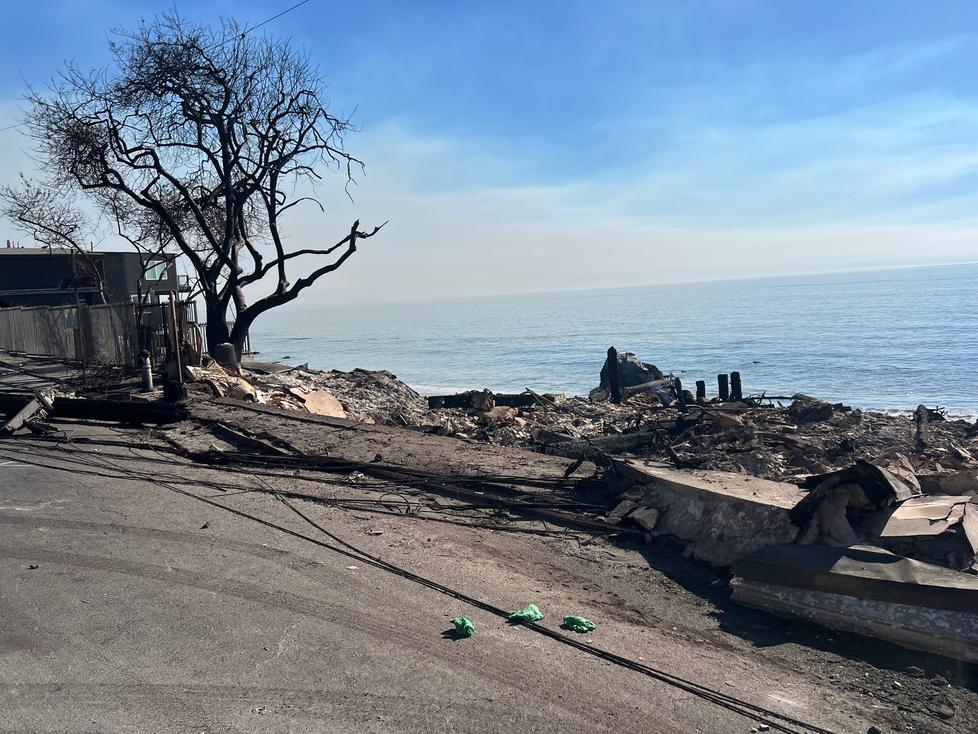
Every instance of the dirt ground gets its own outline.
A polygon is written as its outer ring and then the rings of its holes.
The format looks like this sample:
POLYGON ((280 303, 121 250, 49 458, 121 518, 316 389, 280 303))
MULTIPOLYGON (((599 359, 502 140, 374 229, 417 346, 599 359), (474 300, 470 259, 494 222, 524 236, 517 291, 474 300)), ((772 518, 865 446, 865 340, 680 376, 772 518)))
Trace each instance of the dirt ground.
MULTIPOLYGON (((777 619, 729 604, 725 576, 685 558, 672 545, 593 536, 541 522, 506 518, 511 529, 499 531, 497 511, 461 506, 420 517, 376 501, 406 488, 308 471, 275 476, 194 465, 175 455, 147 432, 63 424, 60 441, 12 438, 0 444, 1 603, 4 621, 0 651, 0 730, 235 731, 301 729, 305 731, 504 731, 751 731, 758 722, 555 642, 437 592, 222 509, 227 507, 314 537, 324 537, 268 491, 287 492, 307 516, 338 537, 399 566, 506 609, 536 602, 554 630, 564 614, 580 614, 599 623, 590 644, 833 731, 975 731, 976 671, 876 642, 777 619), (472 639, 455 640, 448 621, 461 614, 472 619, 479 631, 472 639)), ((450 504, 446 498, 413 493, 412 501, 450 504)))
MULTIPOLYGON (((204 466, 179 453, 244 450, 212 429, 217 418, 305 451, 475 475, 489 473, 544 477, 563 472, 571 461, 417 430, 405 441, 403 429, 338 422, 262 406, 234 411, 226 406, 206 406, 192 423, 151 430, 61 421, 49 438, 19 436, 0 441, 0 731, 511 731, 762 731, 762 722, 537 633, 371 563, 336 542, 342 542, 503 610, 535 602, 545 613, 544 627, 557 631, 562 615, 580 614, 598 623, 597 631, 580 637, 586 644, 832 732, 968 732, 978 730, 978 671, 975 667, 739 607, 729 601, 728 574, 687 558, 671 542, 562 525, 433 488, 377 479, 357 470, 326 472, 270 466, 204 466), (478 631, 472 639, 457 639, 449 621, 460 615, 472 619, 478 631)), ((534 487, 527 497, 566 501, 568 490, 534 487)), ((13 371, 5 376, 32 388, 43 385, 46 369, 32 377, 13 371)), ((586 463, 577 471, 585 476, 596 468, 586 463)))

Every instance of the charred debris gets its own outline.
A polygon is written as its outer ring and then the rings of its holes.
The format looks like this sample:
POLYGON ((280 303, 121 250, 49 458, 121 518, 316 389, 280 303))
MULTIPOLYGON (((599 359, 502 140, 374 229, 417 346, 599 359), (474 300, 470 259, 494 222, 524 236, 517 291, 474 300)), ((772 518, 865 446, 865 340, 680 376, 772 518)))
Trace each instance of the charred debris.
POLYGON ((284 369, 263 365, 230 372, 218 365, 187 369, 214 394, 264 403, 292 410, 348 418, 362 422, 401 426, 470 441, 517 447, 575 459, 622 455, 666 462, 677 468, 727 471, 778 481, 802 482, 811 476, 849 467, 860 459, 885 468, 924 493, 960 494, 978 490, 974 443, 978 437, 978 423, 948 419, 943 410, 920 406, 913 416, 867 412, 800 394, 785 397, 743 393, 739 372, 718 375, 718 396, 707 399, 705 381, 697 382, 695 395, 684 389, 679 379, 639 360, 633 353, 613 353, 619 369, 609 369, 610 359, 602 366, 599 385, 586 397, 537 392, 528 388, 520 393, 499 393, 486 389, 441 396, 422 396, 388 372, 359 370, 349 372, 312 370, 305 366, 284 369))
POLYGON ((152 398, 177 395, 188 405, 214 398, 252 404, 267 410, 377 426, 458 439, 490 453, 520 449, 570 460, 567 477, 585 465, 600 483, 606 509, 596 508, 582 524, 652 541, 657 537, 682 544, 685 555, 731 571, 733 600, 779 615, 800 618, 977 663, 978 615, 974 603, 978 590, 978 423, 949 418, 942 409, 920 406, 909 416, 868 412, 801 394, 785 396, 746 392, 740 373, 718 374, 716 396, 708 398, 705 380, 690 393, 678 378, 611 347, 588 397, 536 392, 498 393, 487 389, 424 397, 387 371, 340 372, 225 359, 223 365, 206 357, 184 357, 178 369, 163 374, 163 391, 92 398, 59 391, 0 397, 0 436, 27 430, 43 433, 46 416, 161 424, 187 419, 185 406, 152 398))

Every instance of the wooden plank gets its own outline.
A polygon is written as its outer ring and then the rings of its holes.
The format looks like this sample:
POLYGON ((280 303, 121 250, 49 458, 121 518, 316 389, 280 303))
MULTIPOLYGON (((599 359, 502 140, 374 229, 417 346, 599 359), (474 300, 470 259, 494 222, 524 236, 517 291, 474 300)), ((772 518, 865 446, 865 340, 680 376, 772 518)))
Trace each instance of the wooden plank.
POLYGON ((174 403, 58 397, 54 399, 53 413, 54 417, 96 420, 125 423, 137 423, 164 424, 178 422, 187 418, 189 414, 183 406, 174 403))
MULTIPOLYGON (((56 397, 53 401, 53 407, 50 412, 52 417, 109 421, 113 422, 162 424, 178 422, 188 417, 188 411, 182 406, 174 403, 101 399, 56 397)), ((19 394, 0 394, 0 414, 11 415, 21 411, 33 399, 31 395, 19 394)))

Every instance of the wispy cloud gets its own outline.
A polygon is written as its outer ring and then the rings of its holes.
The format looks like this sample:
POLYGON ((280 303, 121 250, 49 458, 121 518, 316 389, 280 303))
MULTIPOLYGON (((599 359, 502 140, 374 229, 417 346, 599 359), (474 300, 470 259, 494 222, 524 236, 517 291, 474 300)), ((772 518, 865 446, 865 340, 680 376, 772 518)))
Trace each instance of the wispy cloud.
MULTIPOLYGON (((759 12, 749 2, 739 9, 723 4, 648 7, 642 2, 594 20, 592 6, 512 4, 479 7, 367 10, 351 7, 343 24, 352 31, 326 43, 306 28, 297 31, 332 75, 338 99, 362 103, 364 132, 348 142, 369 167, 350 203, 338 178, 326 184, 327 216, 312 208, 296 209, 285 230, 294 245, 324 244, 342 237, 352 220, 392 223, 337 274, 316 286, 313 299, 445 295, 590 287, 974 259, 977 254, 978 94, 969 73, 978 62, 976 39, 948 26, 917 35, 912 27, 886 28, 869 40, 880 20, 867 9, 853 28, 826 21, 816 28, 782 9, 759 12)), ((32 168, 19 135, 0 136, 1 181, 32 168)), ((0 119, 16 105, 0 106, 0 119)))
MULTIPOLYGON (((603 171, 558 183, 512 183, 519 160, 494 160, 487 169, 484 149, 458 140, 431 140, 408 133, 396 126, 381 126, 360 137, 359 145, 370 166, 353 205, 329 190, 330 212, 339 223, 358 215, 364 222, 392 220, 384 235, 369 243, 346 274, 316 291, 319 298, 354 297, 365 286, 393 297, 578 288, 962 260, 974 258, 978 223, 964 197, 927 196, 929 190, 973 173, 978 166, 978 155, 939 143, 923 147, 918 139, 927 128, 978 119, 978 110, 945 107, 942 114, 926 105, 898 116, 895 109, 864 110, 818 121, 780 123, 767 129, 713 128, 701 137, 657 160, 642 174, 603 171), (888 120, 888 133, 874 133, 880 119, 888 120), (801 146, 806 155, 787 156, 791 146, 801 146), (440 180, 432 182, 430 170, 438 171, 440 180)), ((322 233, 321 220, 298 215, 291 231, 298 241, 322 233)))

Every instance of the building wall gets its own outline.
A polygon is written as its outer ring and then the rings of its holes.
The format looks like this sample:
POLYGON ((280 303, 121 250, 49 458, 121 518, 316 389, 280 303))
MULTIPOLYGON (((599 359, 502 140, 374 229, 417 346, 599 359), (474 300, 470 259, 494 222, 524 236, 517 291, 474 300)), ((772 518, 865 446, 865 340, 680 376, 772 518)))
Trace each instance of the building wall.
MULTIPOLYGON (((70 253, 4 254, 0 250, 0 302, 14 306, 61 305, 75 304, 76 295, 73 258, 70 253)), ((79 287, 78 298, 83 303, 98 302, 97 288, 79 287)), ((97 264, 102 263, 99 255, 92 255, 97 264)))
MULTIPOLYGON (((0 306, 74 305, 76 301, 76 285, 73 281, 75 269, 72 253, 6 253, 0 248, 0 306)), ((168 293, 179 289, 175 262, 167 263, 164 278, 157 280, 142 279, 144 255, 134 252, 104 252, 91 255, 101 273, 108 303, 128 303, 140 292, 150 294, 149 302, 159 302, 159 293, 168 293)), ((77 297, 80 302, 91 304, 101 301, 96 287, 79 287, 77 297)), ((96 282, 90 281, 87 285, 94 286, 96 282)))
POLYGON ((166 266, 165 277, 159 280, 148 280, 142 277, 144 266, 144 258, 156 263, 159 258, 151 258, 136 252, 113 252, 104 254, 104 265, 106 277, 106 287, 110 294, 110 300, 117 302, 131 301, 130 297, 141 292, 151 294, 150 302, 159 302, 159 293, 167 293, 178 290, 178 280, 175 263, 171 261, 166 266))

